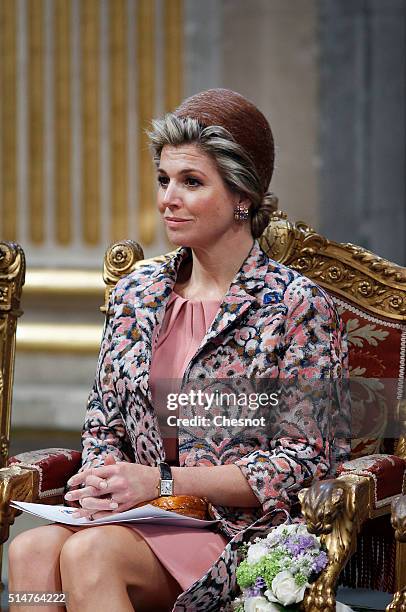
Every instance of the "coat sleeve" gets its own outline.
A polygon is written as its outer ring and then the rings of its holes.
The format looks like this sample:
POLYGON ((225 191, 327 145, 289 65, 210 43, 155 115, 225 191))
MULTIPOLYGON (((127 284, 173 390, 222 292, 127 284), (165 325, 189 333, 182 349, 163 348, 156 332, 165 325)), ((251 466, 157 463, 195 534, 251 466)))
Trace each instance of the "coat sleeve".
POLYGON ((112 343, 115 315, 115 292, 113 291, 109 304, 109 308, 106 317, 99 355, 95 380, 88 399, 87 408, 82 434, 82 466, 79 471, 103 464, 106 454, 113 454, 118 461, 130 460, 129 451, 131 447, 127 434, 125 425, 119 408, 115 383, 118 373, 116 372, 117 364, 112 355, 112 343))
MULTIPOLYGON (((332 301, 322 290, 302 277, 289 286, 285 295, 285 303, 289 304, 278 357, 279 375, 277 383, 281 388, 281 398, 273 418, 272 436, 268 438, 267 446, 249 453, 236 462, 261 504, 263 512, 279 509, 288 509, 302 486, 310 483, 313 478, 322 478, 328 474, 334 461, 335 431, 343 399, 341 384, 343 377, 348 376, 345 339, 343 335, 343 327, 332 301)), ((338 446, 342 454, 348 440, 342 440, 342 430, 338 446)))

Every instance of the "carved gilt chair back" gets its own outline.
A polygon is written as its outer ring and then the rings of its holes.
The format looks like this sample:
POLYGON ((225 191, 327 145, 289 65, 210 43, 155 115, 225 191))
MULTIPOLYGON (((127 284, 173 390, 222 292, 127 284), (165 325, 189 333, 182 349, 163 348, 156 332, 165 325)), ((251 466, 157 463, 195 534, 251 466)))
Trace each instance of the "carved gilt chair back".
POLYGON ((273 259, 289 266, 315 281, 331 295, 346 326, 349 352, 351 414, 351 462, 344 463, 339 472, 372 476, 374 484, 373 519, 366 522, 358 539, 357 552, 347 565, 341 577, 342 583, 348 586, 393 592, 399 576, 400 550, 396 545, 389 519, 391 501, 406 488, 404 463, 392 455, 406 459, 405 355, 406 351, 406 269, 384 259, 358 246, 330 241, 302 222, 291 224, 284 213, 276 212, 260 240, 261 246, 273 259), (385 453, 393 457, 385 459, 385 453))
POLYGON ((14 372, 16 332, 17 319, 23 313, 20 307, 22 288, 25 278, 25 258, 23 250, 18 244, 1 241, 0 246, 0 467, 4 467, 7 463, 9 451, 10 430, 12 395, 14 372))
POLYGON ((406 338, 406 269, 377 256, 358 246, 330 241, 302 222, 291 224, 283 212, 274 213, 270 224, 260 239, 261 246, 272 258, 297 270, 323 287, 332 297, 347 329, 350 376, 355 383, 351 384, 352 416, 352 432, 351 455, 353 459, 381 452, 390 452, 406 458, 406 439, 404 435, 406 422, 404 411, 406 338), (358 380, 365 389, 364 396, 360 398, 356 384, 358 380), (381 381, 377 386, 373 381, 381 381))

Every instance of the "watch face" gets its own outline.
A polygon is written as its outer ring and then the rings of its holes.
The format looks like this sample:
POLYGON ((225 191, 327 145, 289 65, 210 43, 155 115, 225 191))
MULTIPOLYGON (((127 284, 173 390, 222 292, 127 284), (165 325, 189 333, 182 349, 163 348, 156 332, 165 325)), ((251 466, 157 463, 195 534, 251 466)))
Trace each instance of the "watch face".
POLYGON ((173 491, 173 481, 171 480, 161 480, 160 485, 160 494, 163 495, 172 495, 173 491))

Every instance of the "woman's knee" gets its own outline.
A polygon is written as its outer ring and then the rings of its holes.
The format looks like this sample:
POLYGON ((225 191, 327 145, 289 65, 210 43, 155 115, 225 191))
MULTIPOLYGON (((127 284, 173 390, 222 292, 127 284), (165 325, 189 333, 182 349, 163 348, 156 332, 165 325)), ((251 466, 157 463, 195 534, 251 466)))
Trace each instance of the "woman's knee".
POLYGON ((32 550, 35 550, 35 540, 29 532, 23 532, 14 538, 9 545, 8 550, 8 561, 10 566, 14 566, 16 564, 20 564, 24 560, 25 563, 32 550))
POLYGON ((60 567, 62 579, 69 579, 70 576, 76 582, 82 583, 87 582, 95 583, 100 579, 103 574, 105 567, 105 561, 108 554, 108 547, 101 533, 97 533, 98 529, 92 528, 88 528, 77 532, 63 544, 60 556, 60 567))
POLYGON ((48 564, 50 559, 59 555, 64 542, 69 535, 66 531, 61 532, 57 529, 53 529, 54 525, 30 529, 17 535, 10 543, 8 550, 9 565, 22 564, 27 565, 27 561, 35 559, 36 563, 42 561, 48 564))
POLYGON ((134 553, 138 543, 133 540, 143 540, 140 536, 135 537, 127 529, 116 526, 101 526, 82 530, 72 535, 62 548, 60 556, 60 567, 62 579, 69 580, 90 586, 94 586, 99 582, 105 582, 106 570, 112 579, 114 573, 121 579, 127 574, 129 560, 126 551, 129 545, 134 553))

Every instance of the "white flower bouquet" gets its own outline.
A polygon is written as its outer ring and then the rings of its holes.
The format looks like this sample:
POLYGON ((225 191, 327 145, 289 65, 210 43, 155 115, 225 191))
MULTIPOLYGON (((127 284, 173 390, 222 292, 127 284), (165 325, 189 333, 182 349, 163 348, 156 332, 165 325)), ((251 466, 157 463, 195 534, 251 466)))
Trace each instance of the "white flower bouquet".
POLYGON ((306 527, 300 524, 281 525, 274 529, 264 538, 257 538, 254 542, 242 547, 244 558, 239 565, 236 571, 237 582, 242 591, 242 596, 233 601, 232 608, 235 612, 279 612, 283 610, 298 610, 297 604, 303 600, 305 590, 327 565, 328 561, 327 553, 321 546, 319 538, 309 533, 306 527))

